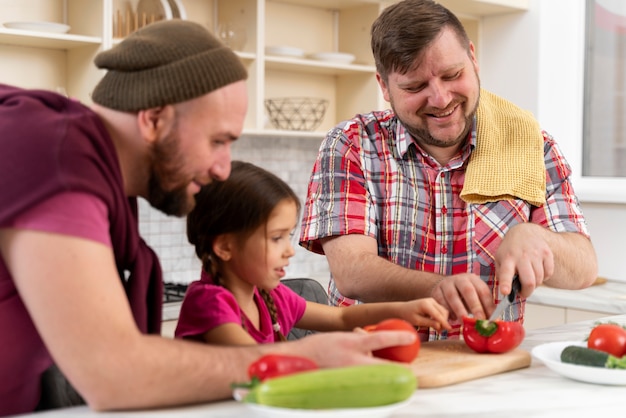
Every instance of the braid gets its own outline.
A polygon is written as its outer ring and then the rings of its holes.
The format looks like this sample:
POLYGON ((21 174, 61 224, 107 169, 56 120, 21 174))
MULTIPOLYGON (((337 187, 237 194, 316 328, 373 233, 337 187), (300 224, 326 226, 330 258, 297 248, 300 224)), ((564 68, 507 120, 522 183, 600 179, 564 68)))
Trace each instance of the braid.
POLYGON ((277 319, 277 313, 276 306, 271 296, 269 291, 259 288, 259 291, 269 311, 273 326, 275 331, 278 335, 280 341, 286 341, 285 337, 281 331, 277 319))

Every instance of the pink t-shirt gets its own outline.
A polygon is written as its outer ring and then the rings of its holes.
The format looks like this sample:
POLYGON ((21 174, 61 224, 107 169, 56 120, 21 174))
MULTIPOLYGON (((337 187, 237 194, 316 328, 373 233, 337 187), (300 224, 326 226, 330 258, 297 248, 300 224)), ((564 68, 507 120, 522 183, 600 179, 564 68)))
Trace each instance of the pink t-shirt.
MULTIPOLYGON (((181 309, 175 334, 176 338, 197 338, 206 332, 220 325, 228 323, 244 324, 247 331, 257 343, 272 343, 278 341, 273 329, 270 314, 259 292, 255 289, 255 301, 259 309, 260 323, 260 329, 256 329, 241 310, 233 294, 225 288, 221 286, 214 285, 211 278, 203 272, 201 279, 190 284, 185 294, 181 309)), ((271 293, 277 312, 277 320, 280 325, 281 333, 286 336, 294 326, 302 317, 306 308, 306 300, 283 284, 279 284, 271 293)))
MULTIPOLYGON (((19 295, 3 259, 0 256, 0 333, 2 340, 0 347, 0 377, 0 415, 11 414, 34 409, 39 401, 40 391, 40 376, 52 363, 52 359, 38 333, 19 295)), ((0 228, 12 228, 36 230, 75 236, 97 241, 111 246, 110 240, 107 209, 103 202, 94 196, 85 193, 67 192, 53 197, 24 213, 9 225, 0 225, 0 228)), ((33 254, 34 262, 37 254, 33 254)))

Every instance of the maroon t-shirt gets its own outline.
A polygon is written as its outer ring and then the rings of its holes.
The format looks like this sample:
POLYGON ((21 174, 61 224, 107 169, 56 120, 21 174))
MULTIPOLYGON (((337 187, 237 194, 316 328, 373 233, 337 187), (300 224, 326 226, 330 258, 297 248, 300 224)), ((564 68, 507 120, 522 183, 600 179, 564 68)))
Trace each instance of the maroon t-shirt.
MULTIPOLYGON (((99 117, 84 105, 49 91, 37 90, 25 90, 0 84, 0 228, 11 224, 18 216, 55 195, 68 192, 90 193, 106 204, 109 220, 111 241, 120 278, 123 282, 134 317, 140 330, 147 333, 160 333, 162 291, 161 270, 156 255, 139 236, 136 199, 125 196, 118 159, 113 143, 99 117)), ((9 278, 0 282, 0 332, 5 343, 0 344, 0 415, 33 411, 39 399, 39 380, 42 373, 51 363, 50 357, 6 269, 1 276, 9 278), (13 332, 13 323, 24 324, 19 333, 13 332), (12 332, 10 345, 6 344, 8 330, 12 332)))

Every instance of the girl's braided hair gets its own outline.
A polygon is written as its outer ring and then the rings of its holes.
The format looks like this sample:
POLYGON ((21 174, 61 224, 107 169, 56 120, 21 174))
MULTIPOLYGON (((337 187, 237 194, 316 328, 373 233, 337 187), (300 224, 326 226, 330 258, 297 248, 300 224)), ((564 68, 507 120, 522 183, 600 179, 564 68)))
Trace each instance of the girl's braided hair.
MULTIPOLYGON (((222 285, 220 266, 221 260, 213 252, 213 243, 216 237, 223 234, 234 234, 242 245, 260 226, 266 224, 273 210, 282 200, 289 199, 295 203, 299 214, 301 207, 300 200, 287 183, 272 173, 250 163, 239 161, 233 161, 230 175, 227 180, 220 182, 215 181, 203 187, 195 197, 196 205, 187 217, 187 239, 194 246, 197 257, 201 260, 203 270, 212 276, 216 285, 222 285)), ((279 329, 277 319, 277 309, 270 292, 264 289, 258 289, 269 311, 275 330, 282 342, 286 339, 284 335, 279 329)))

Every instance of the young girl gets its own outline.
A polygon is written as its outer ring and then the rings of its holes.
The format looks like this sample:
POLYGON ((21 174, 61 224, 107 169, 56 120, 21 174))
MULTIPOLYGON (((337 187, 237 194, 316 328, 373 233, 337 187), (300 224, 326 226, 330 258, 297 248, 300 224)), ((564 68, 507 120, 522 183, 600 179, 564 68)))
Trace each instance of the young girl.
POLYGON ((428 298, 404 302, 370 303, 344 307, 335 307, 307 301, 280 282, 291 257, 295 254, 291 239, 298 220, 300 200, 286 183, 268 171, 246 162, 233 161, 230 177, 225 182, 213 182, 196 195, 196 207, 187 218, 187 236, 203 266, 200 280, 189 285, 183 302, 175 335, 180 338, 189 338, 215 344, 244 345, 282 341, 293 327, 318 331, 349 330, 378 322, 387 318, 402 318, 417 326, 449 329, 448 311, 433 299, 428 298))

